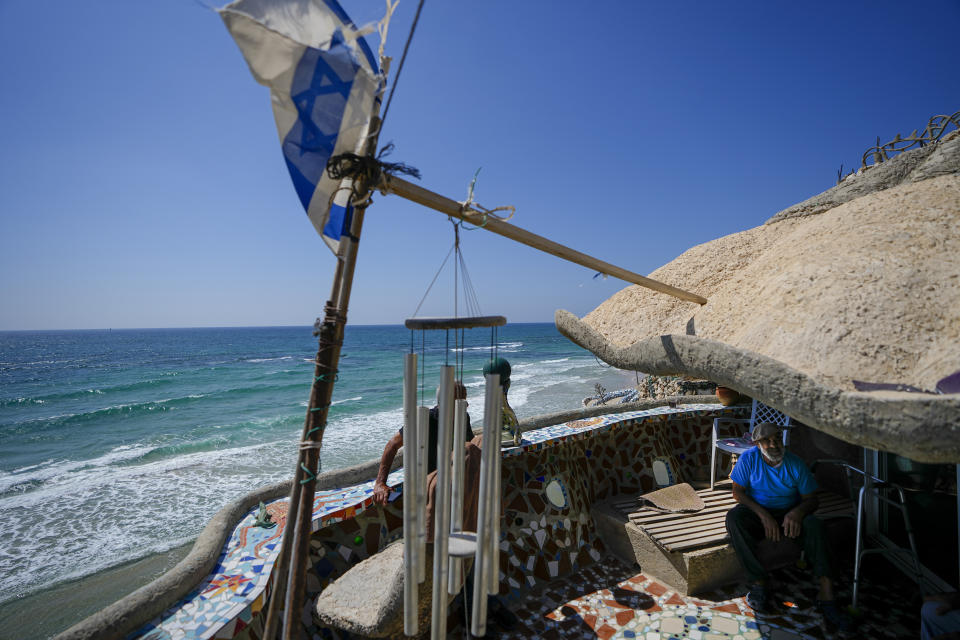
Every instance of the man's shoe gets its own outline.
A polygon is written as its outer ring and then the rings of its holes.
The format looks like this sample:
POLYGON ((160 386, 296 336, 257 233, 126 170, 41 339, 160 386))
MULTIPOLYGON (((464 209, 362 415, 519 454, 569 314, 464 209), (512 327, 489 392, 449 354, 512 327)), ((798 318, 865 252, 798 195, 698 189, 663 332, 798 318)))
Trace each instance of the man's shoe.
POLYGON ((838 632, 844 634, 852 630, 853 626, 852 619, 838 607, 835 600, 816 600, 816 609, 821 613, 823 626, 825 632, 830 633, 838 632))
POLYGON ((747 604, 752 608, 754 612, 763 614, 770 613, 774 610, 768 590, 765 585, 761 584, 750 585, 746 598, 747 604))

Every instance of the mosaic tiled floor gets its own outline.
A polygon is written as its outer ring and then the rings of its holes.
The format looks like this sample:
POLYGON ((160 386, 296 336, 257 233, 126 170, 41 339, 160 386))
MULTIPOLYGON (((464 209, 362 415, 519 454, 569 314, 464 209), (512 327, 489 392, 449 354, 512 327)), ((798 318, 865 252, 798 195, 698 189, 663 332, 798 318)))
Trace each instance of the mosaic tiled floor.
MULTIPOLYGON (((854 631, 844 636, 824 631, 814 605, 817 589, 810 572, 789 567, 773 573, 774 591, 781 608, 779 615, 756 617, 745 602, 745 585, 735 585, 697 597, 681 597, 666 585, 611 557, 607 557, 573 577, 552 582, 543 589, 528 594, 512 609, 521 622, 507 633, 494 627, 486 636, 514 640, 533 638, 599 638, 603 640, 630 638, 645 640, 677 640, 688 637, 694 640, 825 639, 844 637, 880 639, 917 638, 919 633, 919 598, 915 586, 894 569, 875 571, 872 577, 863 581, 860 590, 860 611, 854 631)), ((838 598, 841 603, 849 603, 849 585, 838 584, 838 598)))

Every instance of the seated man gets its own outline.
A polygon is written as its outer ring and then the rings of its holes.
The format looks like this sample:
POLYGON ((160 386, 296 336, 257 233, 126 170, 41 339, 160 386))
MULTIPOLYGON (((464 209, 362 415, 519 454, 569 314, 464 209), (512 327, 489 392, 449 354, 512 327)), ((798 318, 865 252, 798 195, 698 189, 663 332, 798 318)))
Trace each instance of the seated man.
POLYGON ((754 426, 750 436, 757 445, 740 456, 730 476, 733 483, 733 496, 738 504, 726 515, 726 526, 733 547, 750 583, 747 602, 757 613, 768 613, 774 608, 769 598, 767 571, 756 556, 756 546, 763 537, 777 542, 784 537, 796 539, 802 545, 820 583, 817 605, 826 622, 845 632, 850 626, 850 620, 839 611, 834 599, 832 561, 821 521, 813 515, 819 505, 814 493, 817 487, 816 481, 802 460, 794 454, 785 450, 783 442, 783 427, 765 421, 754 426))
MULTIPOLYGON (((384 505, 388 502, 390 491, 386 484, 386 480, 398 451, 403 444, 403 427, 388 441, 383 452, 373 490, 373 502, 380 505, 384 505)), ((427 474, 436 470, 436 457, 438 433, 438 415, 439 407, 436 405, 430 409, 429 419, 427 451, 427 474)), ((454 400, 466 399, 467 393, 462 381, 456 380, 454 390, 454 400)), ((470 423, 470 418, 468 413, 465 427, 465 442, 469 443, 475 438, 470 423)))

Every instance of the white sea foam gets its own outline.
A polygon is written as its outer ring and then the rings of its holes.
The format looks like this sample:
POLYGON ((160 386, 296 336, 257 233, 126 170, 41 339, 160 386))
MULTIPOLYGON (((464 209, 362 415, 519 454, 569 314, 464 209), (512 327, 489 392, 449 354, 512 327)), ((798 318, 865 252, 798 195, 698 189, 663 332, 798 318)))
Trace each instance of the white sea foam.
MULTIPOLYGON (((275 440, 257 444, 181 454, 140 463, 135 462, 159 448, 151 445, 123 444, 96 458, 84 461, 53 460, 0 475, 0 490, 30 481, 33 485, 30 491, 10 493, 0 498, 0 511, 24 515, 6 526, 11 542, 0 551, 0 601, 70 578, 83 576, 144 555, 170 549, 197 535, 213 514, 227 502, 259 486, 287 478, 295 463, 297 432, 290 429, 275 440)), ((377 458, 387 440, 401 426, 401 407, 371 414, 350 416, 332 421, 326 428, 322 458, 324 471, 377 458)), ((283 415, 249 420, 262 434, 288 419, 283 415)), ((344 401, 360 401, 363 396, 355 396, 344 401)))
POLYGON ((255 363, 272 362, 290 360, 294 359, 294 356, 286 355, 288 356, 283 356, 267 358, 258 358, 248 359, 244 362, 255 363))
MULTIPOLYGON (((50 459, 40 463, 26 466, 15 469, 8 473, 14 474, 21 473, 34 469, 42 467, 44 465, 52 463, 54 460, 50 459)), ((0 473, 0 478, 4 475, 1 471, 0 473)))
MULTIPOLYGON (((128 445, 118 447, 103 455, 89 460, 76 460, 72 461, 51 459, 43 463, 24 468, 30 472, 18 470, 8 473, 0 472, 0 494, 15 486, 29 484, 38 485, 42 488, 50 484, 56 486, 64 482, 71 482, 74 477, 72 474, 85 470, 90 470, 96 473, 105 467, 128 461, 137 459, 152 451, 155 447, 128 445)), ((0 500, 0 506, 4 501, 0 500)))
POLYGON ((25 397, 18 397, 14 399, 4 400, 1 401, 5 404, 10 405, 14 403, 21 405, 44 404, 45 400, 41 399, 25 397))
POLYGON ((394 408, 373 413, 347 416, 330 421, 324 433, 322 460, 326 468, 333 464, 337 467, 348 466, 379 457, 386 442, 403 425, 403 413, 401 405, 394 408))
MULTIPOLYGON (((508 342, 506 343, 500 343, 497 348, 500 352, 517 352, 524 346, 524 342, 508 342)), ((490 351, 491 349, 490 344, 457 348, 450 348, 450 352, 463 352, 486 351, 490 351)))
MULTIPOLYGON (((557 411, 576 406, 578 401, 591 393, 593 384, 610 376, 606 384, 619 384, 622 374, 619 370, 606 367, 600 368, 591 356, 574 356, 527 362, 518 362, 512 365, 509 401, 521 419, 539 414, 557 411)), ((470 413, 474 424, 483 424, 483 404, 482 397, 485 381, 482 375, 473 375, 463 381, 468 390, 468 400, 471 400, 470 413)))
POLYGON ((138 465, 118 466, 107 463, 139 451, 136 447, 101 457, 97 465, 60 464, 53 467, 40 490, 0 498, 0 510, 23 514, 5 525, 8 541, 0 551, 0 600, 70 577, 62 573, 65 566, 72 568, 70 576, 84 576, 118 563, 174 547, 196 536, 213 514, 227 502, 267 483, 287 478, 297 455, 293 439, 248 446, 187 454, 138 465))

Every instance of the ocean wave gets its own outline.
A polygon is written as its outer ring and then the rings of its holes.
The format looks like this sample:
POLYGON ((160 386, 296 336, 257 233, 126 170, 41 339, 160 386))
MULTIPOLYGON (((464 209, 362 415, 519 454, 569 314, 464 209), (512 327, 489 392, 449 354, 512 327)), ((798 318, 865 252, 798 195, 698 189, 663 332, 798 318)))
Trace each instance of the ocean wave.
POLYGON ((42 488, 49 480, 66 477, 73 472, 92 468, 99 469, 121 462, 141 457, 150 451, 151 447, 137 446, 119 446, 105 454, 89 460, 79 460, 49 459, 41 463, 20 468, 11 472, 0 472, 0 497, 5 497, 9 492, 22 493, 42 488))
POLYGON ((157 386, 174 384, 174 380, 148 379, 130 383, 104 386, 97 388, 86 388, 47 394, 31 398, 21 398, 5 400, 0 400, 0 407, 13 406, 25 404, 41 404, 69 400, 88 399, 90 395, 106 395, 152 388, 157 386))
POLYGON ((259 363, 281 361, 290 360, 294 359, 294 356, 288 356, 283 356, 263 358, 254 358, 242 360, 245 362, 252 363, 259 363))
MULTIPOLYGON (((513 352, 519 351, 524 346, 524 342, 510 342, 500 343, 497 347, 498 351, 513 352)), ((463 352, 486 351, 490 351, 491 349, 490 344, 485 345, 454 348, 450 348, 450 352, 463 352)))
POLYGON ((227 445, 231 444, 233 440, 229 435, 224 434, 217 437, 210 437, 199 440, 174 443, 156 447, 152 449, 135 459, 126 461, 128 465, 138 465, 195 453, 200 453, 220 449, 227 445))
POLYGON ((10 473, 16 474, 17 473, 21 473, 44 466, 53 462, 52 458, 40 463, 29 465, 15 469, 13 469, 10 473))
POLYGON ((80 425, 107 418, 123 417, 130 418, 167 412, 204 400, 219 400, 234 396, 253 397, 257 394, 267 393, 272 394, 308 388, 309 382, 301 381, 286 384, 256 385, 223 389, 203 393, 117 404, 75 413, 69 412, 26 419, 17 422, 0 425, 0 430, 8 432, 21 432, 28 431, 33 433, 54 428, 80 425))
MULTIPOLYGON (((217 438, 211 437, 200 440, 157 445, 141 445, 113 451, 93 459, 69 461, 59 460, 25 474, 0 474, 0 508, 31 508, 41 501, 60 497, 66 500, 68 494, 105 490, 116 483, 128 482, 133 479, 160 475, 210 465, 227 465, 231 460, 238 464, 250 452, 277 446, 282 440, 229 446, 229 435, 217 438), (35 485, 37 489, 26 494, 22 491, 11 492, 12 487, 21 484, 35 485)), ((294 436, 290 434, 290 450, 295 457, 294 436)), ((154 489, 144 488, 147 493, 154 489)))
POLYGON ((20 397, 16 398, 4 399, 0 400, 0 408, 5 407, 9 407, 29 405, 41 405, 45 403, 45 400, 41 398, 31 398, 20 397))
POLYGON ((67 364, 82 363, 85 361, 79 360, 68 360, 45 360, 22 362, 6 362, 0 363, 0 365, 9 367, 13 369, 20 367, 54 364, 67 364))
POLYGON ((89 468, 66 471, 37 491, 5 495, 0 500, 0 509, 31 514, 29 518, 14 519, 5 525, 7 540, 0 551, 0 601, 45 588, 68 579, 83 576, 154 553, 172 549, 194 538, 222 505, 259 486, 289 478, 296 458, 295 437, 286 440, 204 452, 189 453, 132 467, 89 468))

